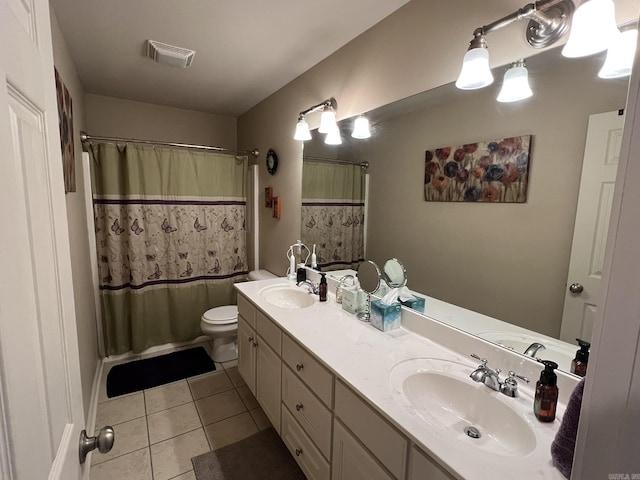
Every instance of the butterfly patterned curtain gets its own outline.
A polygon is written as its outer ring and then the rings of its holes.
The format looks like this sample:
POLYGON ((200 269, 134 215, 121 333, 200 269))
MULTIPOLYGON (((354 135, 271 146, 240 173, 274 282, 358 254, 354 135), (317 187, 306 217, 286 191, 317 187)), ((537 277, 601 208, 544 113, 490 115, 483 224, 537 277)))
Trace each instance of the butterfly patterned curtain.
POLYGON ((247 279, 245 222, 246 212, 246 162, 237 163, 234 156, 175 148, 101 143, 89 147, 92 163, 92 185, 104 336, 108 355, 141 351, 154 345, 192 340, 201 334, 200 322, 201 314, 209 308, 237 303, 232 283, 247 279))
POLYGON ((315 244, 318 265, 323 271, 357 267, 364 259, 364 172, 360 166, 309 160, 305 160, 303 166, 302 199, 302 240, 310 249, 315 244))

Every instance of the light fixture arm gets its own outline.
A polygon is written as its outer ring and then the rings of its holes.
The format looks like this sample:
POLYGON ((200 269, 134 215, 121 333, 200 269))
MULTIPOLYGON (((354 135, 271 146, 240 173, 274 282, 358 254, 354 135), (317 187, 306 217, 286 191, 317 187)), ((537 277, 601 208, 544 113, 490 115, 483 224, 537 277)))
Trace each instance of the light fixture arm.
POLYGON ((569 31, 569 22, 575 8, 572 0, 543 0, 528 4, 514 12, 484 26, 478 28, 473 32, 474 37, 470 43, 470 48, 482 48, 487 46, 484 36, 518 21, 529 20, 526 32, 526 38, 530 45, 536 48, 543 48, 554 43, 569 31), (484 42, 483 45, 477 42, 484 42))
POLYGON ((337 111, 337 101, 332 97, 321 103, 311 107, 299 113, 298 119, 301 120, 305 118, 309 114, 320 111, 330 110, 337 111))

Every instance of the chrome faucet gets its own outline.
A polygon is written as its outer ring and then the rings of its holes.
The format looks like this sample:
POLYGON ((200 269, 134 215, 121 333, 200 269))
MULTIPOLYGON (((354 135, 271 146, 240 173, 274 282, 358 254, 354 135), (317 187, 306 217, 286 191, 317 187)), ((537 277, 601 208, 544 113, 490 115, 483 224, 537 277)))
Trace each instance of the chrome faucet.
POLYGON ((546 348, 543 344, 536 342, 534 342, 525 350, 524 355, 530 357, 535 358, 537 352, 542 350, 546 350, 546 348))
POLYGON ((481 364, 470 374, 470 378, 476 382, 482 383, 488 387, 505 395, 513 398, 518 396, 518 384, 515 378, 519 378, 529 384, 529 379, 517 374, 513 371, 509 371, 509 377, 503 381, 500 380, 499 375, 501 371, 500 369, 492 369, 487 366, 487 359, 479 357, 475 354, 471 354, 472 357, 480 360, 481 364))
POLYGON ((308 291, 310 294, 314 294, 318 295, 319 293, 319 285, 315 284, 309 280, 305 280, 297 283, 298 288, 299 287, 305 287, 308 291))

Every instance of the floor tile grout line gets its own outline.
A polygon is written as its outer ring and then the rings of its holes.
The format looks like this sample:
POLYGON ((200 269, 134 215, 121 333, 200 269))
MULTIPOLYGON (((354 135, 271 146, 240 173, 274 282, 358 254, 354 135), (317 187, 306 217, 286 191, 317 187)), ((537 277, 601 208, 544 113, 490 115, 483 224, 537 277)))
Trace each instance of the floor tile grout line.
POLYGON ((204 428, 202 424, 198 425, 200 426, 185 431, 175 435, 156 442, 155 443, 151 443, 150 442, 149 447, 156 445, 157 445, 166 441, 174 439, 180 436, 185 434, 190 433, 199 429, 203 429, 204 428))
POLYGON ((147 446, 138 448, 134 450, 127 452, 121 454, 108 459, 107 460, 96 463, 91 463, 91 468, 92 468, 98 465, 102 465, 113 460, 115 460, 123 457, 143 450, 149 448, 148 444, 147 446))

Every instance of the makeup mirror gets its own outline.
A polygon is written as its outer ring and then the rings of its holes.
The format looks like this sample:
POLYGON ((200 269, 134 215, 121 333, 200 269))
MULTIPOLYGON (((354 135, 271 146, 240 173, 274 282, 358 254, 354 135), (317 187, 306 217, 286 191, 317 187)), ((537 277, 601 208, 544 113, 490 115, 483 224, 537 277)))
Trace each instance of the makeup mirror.
POLYGON ((367 293, 367 302, 365 311, 357 315, 358 319, 362 321, 370 321, 370 312, 371 294, 374 294, 380 288, 381 273, 377 264, 370 260, 366 260, 359 265, 357 272, 358 281, 362 290, 367 293))
POLYGON ((383 279, 390 288, 401 288, 407 285, 407 272, 403 264, 396 258, 390 258, 385 263, 383 267, 383 279))

